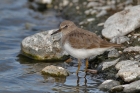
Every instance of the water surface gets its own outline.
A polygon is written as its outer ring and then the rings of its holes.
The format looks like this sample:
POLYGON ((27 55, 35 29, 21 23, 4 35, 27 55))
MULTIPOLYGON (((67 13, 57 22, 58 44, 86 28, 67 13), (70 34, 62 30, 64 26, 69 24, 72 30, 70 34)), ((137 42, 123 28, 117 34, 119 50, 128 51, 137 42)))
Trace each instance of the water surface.
POLYGON ((86 78, 84 77, 85 73, 83 71, 85 65, 83 64, 81 69, 82 69, 79 73, 79 77, 76 76, 75 72, 77 68, 78 67, 72 66, 65 66, 64 62, 42 62, 33 60, 23 56, 19 56, 20 52, 20 45, 22 40, 26 37, 32 35, 41 31, 44 30, 54 29, 58 27, 59 23, 63 20, 59 17, 56 17, 56 14, 54 10, 48 10, 43 13, 38 12, 32 10, 28 8, 28 2, 25 0, 1 0, 0 3, 0 93, 79 93, 106 93, 97 89, 98 85, 104 80, 102 78, 98 78, 98 76, 91 75, 87 75, 86 78), (71 72, 71 75, 65 78, 57 77, 56 78, 49 76, 45 76, 41 75, 41 71, 44 67, 49 65, 53 65, 65 67, 71 72))

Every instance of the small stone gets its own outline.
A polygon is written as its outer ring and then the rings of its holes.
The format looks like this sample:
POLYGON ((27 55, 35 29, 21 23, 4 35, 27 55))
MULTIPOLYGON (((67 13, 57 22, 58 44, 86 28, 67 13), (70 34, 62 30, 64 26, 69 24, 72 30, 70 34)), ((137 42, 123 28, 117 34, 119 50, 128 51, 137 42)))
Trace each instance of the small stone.
POLYGON ((138 79, 137 78, 139 75, 140 77, 140 67, 137 67, 137 65, 132 65, 134 66, 128 66, 130 67, 123 68, 118 71, 117 76, 121 77, 125 82, 130 82, 138 79))
POLYGON ((69 74, 69 72, 65 69, 62 67, 50 65, 51 66, 48 66, 43 69, 42 70, 42 74, 48 74, 52 76, 59 76, 57 77, 62 76, 68 76, 69 74))
POLYGON ((103 66, 102 64, 103 67, 102 70, 106 70, 105 69, 115 65, 119 60, 120 58, 117 59, 112 61, 107 62, 103 62, 103 66))
POLYGON ((103 26, 104 24, 105 23, 100 23, 96 26, 103 26))
POLYGON ((137 67, 140 63, 137 61, 125 60, 118 62, 115 67, 118 71, 119 70, 123 68, 127 68, 128 66, 137 65, 137 67))
POLYGON ((114 37, 109 41, 113 43, 121 44, 130 40, 131 39, 126 36, 120 36, 118 37, 114 37))
POLYGON ((118 62, 115 67, 118 71, 119 70, 116 76, 120 77, 126 82, 130 82, 136 80, 139 75, 140 77, 140 66, 139 68, 140 64, 138 61, 125 60, 125 61, 118 62))
POLYGON ((87 8, 98 6, 101 4, 97 2, 90 2, 87 4, 87 8))
POLYGON ((132 93, 139 93, 140 89, 140 80, 133 82, 129 84, 121 85, 113 87, 111 90, 115 92, 119 92, 132 93))
POLYGON ((89 18, 88 17, 87 22, 91 22, 95 20, 95 18, 89 18))
POLYGON ((118 85, 120 86, 116 86, 112 88, 111 87, 111 92, 122 92, 124 88, 123 85, 118 85))
POLYGON ((124 89, 123 91, 127 93, 137 93, 135 92, 139 93, 137 92, 140 91, 140 80, 133 82, 129 84, 123 85, 124 89))
POLYGON ((45 4, 51 4, 52 0, 34 0, 38 3, 45 4))
POLYGON ((111 57, 109 58, 114 57, 119 57, 120 54, 119 53, 117 49, 115 49, 111 50, 108 54, 108 57, 111 57))
POLYGON ((131 47, 125 48, 123 52, 140 52, 140 46, 133 46, 135 47, 131 47))
POLYGON ((135 60, 140 61, 140 55, 136 55, 135 58, 135 60))
POLYGON ((112 90, 110 89, 116 86, 120 85, 120 82, 113 80, 107 80, 105 81, 100 85, 99 86, 98 88, 102 90, 108 90, 106 91, 112 90))
POLYGON ((107 11, 105 10, 103 10, 97 14, 96 17, 101 17, 106 15, 107 13, 107 11))

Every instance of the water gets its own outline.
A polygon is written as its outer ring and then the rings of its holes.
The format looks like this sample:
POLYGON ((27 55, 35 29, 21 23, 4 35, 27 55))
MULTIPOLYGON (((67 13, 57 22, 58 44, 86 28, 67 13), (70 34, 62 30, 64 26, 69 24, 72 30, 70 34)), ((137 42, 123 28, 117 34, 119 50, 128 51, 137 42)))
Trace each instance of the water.
MULTIPOLYGON (((98 85, 104 80, 102 78, 98 78, 90 75, 87 75, 85 79, 84 76, 85 72, 81 71, 78 78, 75 74, 77 67, 71 66, 67 66, 67 68, 72 74, 66 78, 57 77, 45 76, 41 74, 41 70, 46 66, 51 65, 55 65, 64 67, 65 66, 63 62, 42 62, 33 60, 23 56, 19 56, 20 52, 20 45, 22 40, 26 37, 34 34, 41 31, 42 30, 46 30, 53 29, 57 28, 59 24, 62 20, 60 17, 56 17, 56 13, 52 10, 49 10, 44 13, 36 12, 28 8, 28 2, 25 0, 0 0, 0 93, 79 93, 106 93, 101 91, 97 89, 98 85)), ((84 66, 84 64, 83 63, 82 70, 84 66)))

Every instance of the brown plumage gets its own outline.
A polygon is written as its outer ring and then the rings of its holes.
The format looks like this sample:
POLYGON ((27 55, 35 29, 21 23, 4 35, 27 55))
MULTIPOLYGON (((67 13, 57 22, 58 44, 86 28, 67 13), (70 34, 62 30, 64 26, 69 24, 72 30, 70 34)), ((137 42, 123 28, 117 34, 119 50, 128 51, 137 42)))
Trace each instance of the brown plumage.
POLYGON ((84 30, 80 28, 76 28, 75 30, 71 31, 71 33, 68 33, 64 38, 63 36, 63 40, 62 43, 63 41, 62 46, 66 40, 67 41, 68 41, 73 48, 80 49, 84 49, 82 48, 87 49, 98 48, 113 47, 118 47, 122 46, 120 44, 116 44, 108 42, 107 41, 102 39, 96 35, 96 34, 86 30, 84 30))

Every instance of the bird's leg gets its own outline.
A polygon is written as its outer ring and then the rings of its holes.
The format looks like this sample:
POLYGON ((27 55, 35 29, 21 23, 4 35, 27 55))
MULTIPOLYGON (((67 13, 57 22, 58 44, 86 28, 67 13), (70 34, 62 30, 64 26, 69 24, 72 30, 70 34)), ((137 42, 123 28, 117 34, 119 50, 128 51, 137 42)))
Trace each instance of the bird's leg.
POLYGON ((81 61, 82 60, 78 59, 78 68, 76 72, 77 76, 79 71, 81 66, 81 61))
POLYGON ((89 63, 87 58, 86 61, 86 65, 85 72, 87 72, 87 70, 89 63))

